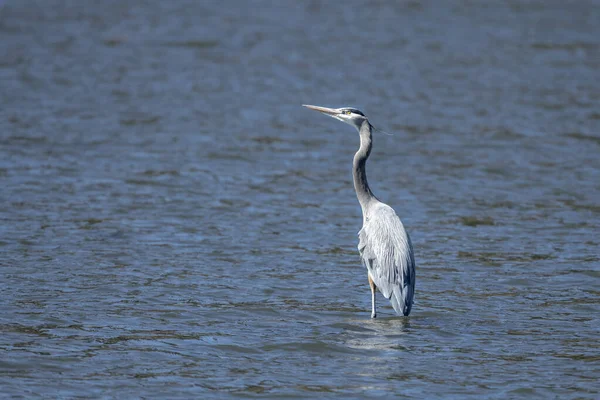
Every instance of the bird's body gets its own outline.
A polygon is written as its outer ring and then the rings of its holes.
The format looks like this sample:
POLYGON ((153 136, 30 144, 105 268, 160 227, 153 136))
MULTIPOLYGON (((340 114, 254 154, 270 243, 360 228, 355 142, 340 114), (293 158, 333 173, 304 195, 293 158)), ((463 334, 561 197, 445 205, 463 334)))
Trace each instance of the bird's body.
MULTIPOLYGON (((363 217, 363 226, 359 233, 359 243, 358 247, 362 262, 367 269, 371 285, 378 289, 391 303, 397 314, 407 316, 411 311, 414 293, 415 273, 415 265, 411 241, 399 218, 391 207, 383 203, 379 202, 371 207, 367 215, 363 217)), ((375 302, 373 298, 372 305, 372 317, 376 316, 375 302)))
POLYGON ((354 126, 358 130, 360 138, 360 147, 354 156, 353 167, 353 178, 356 194, 362 210, 363 218, 363 226, 359 233, 359 243, 358 248, 362 262, 367 269, 368 278, 372 294, 372 318, 376 318, 376 311, 375 292, 377 288, 390 301, 396 313, 408 316, 411 310, 413 302, 415 283, 415 264, 412 245, 410 238, 399 218, 391 207, 381 202, 373 195, 368 184, 366 174, 366 163, 372 148, 372 133, 373 127, 363 113, 353 108, 332 109, 306 105, 306 107, 323 113, 354 126))

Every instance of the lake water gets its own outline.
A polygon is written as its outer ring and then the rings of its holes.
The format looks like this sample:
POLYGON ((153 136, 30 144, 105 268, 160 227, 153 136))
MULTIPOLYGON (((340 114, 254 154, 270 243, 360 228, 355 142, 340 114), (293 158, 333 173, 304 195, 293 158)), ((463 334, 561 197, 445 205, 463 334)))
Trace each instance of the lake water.
POLYGON ((108 1, 4 1, 0 8, 0 390, 5 397, 286 398, 599 398, 600 388, 600 4, 596 1, 317 2, 233 1, 228 2, 108 1), (334 107, 355 106, 366 112, 373 124, 394 135, 376 134, 367 170, 373 192, 397 211, 412 237, 417 265, 416 301, 410 317, 398 317, 380 294, 378 319, 370 320, 370 289, 356 249, 362 218, 352 185, 351 164, 359 139, 352 127, 300 107, 304 103, 334 107))

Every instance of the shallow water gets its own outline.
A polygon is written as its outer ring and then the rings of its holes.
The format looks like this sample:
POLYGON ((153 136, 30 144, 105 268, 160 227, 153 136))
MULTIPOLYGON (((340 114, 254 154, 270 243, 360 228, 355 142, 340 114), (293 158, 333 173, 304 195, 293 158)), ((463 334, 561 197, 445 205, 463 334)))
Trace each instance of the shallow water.
POLYGON ((597 398, 600 391, 600 261, 598 256, 600 212, 600 8, 598 2, 344 2, 331 7, 324 3, 228 2, 227 7, 197 2, 19 2, 0 5, 0 218, 0 284, 0 385, 4 396, 222 398, 269 397, 544 398, 597 398), (394 207, 412 236, 417 262, 416 303, 409 318, 400 318, 380 296, 379 319, 370 320, 370 291, 355 248, 362 219, 349 172, 359 137, 350 127, 300 107, 301 103, 360 107, 376 125, 395 135, 377 135, 367 171, 374 194, 394 207))

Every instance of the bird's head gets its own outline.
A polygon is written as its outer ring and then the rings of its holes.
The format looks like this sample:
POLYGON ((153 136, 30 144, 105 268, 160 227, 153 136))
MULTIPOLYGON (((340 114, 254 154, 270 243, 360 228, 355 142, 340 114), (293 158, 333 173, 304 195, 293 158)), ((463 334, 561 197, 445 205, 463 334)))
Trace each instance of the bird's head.
POLYGON ((367 117, 359 110, 355 108, 349 107, 344 107, 335 109, 311 105, 303 105, 303 106, 330 116, 338 120, 346 123, 353 126, 359 130, 362 125, 364 121, 368 121, 367 117))

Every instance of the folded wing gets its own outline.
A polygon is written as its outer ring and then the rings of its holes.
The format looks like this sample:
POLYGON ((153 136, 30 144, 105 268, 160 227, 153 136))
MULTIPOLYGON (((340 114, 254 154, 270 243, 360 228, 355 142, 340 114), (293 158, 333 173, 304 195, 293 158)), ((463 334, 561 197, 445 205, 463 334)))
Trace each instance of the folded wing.
POLYGON ((383 295, 391 301, 393 307, 397 314, 409 315, 413 302, 415 282, 415 264, 411 241, 400 220, 392 208, 381 203, 371 209, 367 219, 359 233, 359 243, 358 247, 362 260, 375 284, 383 295))

